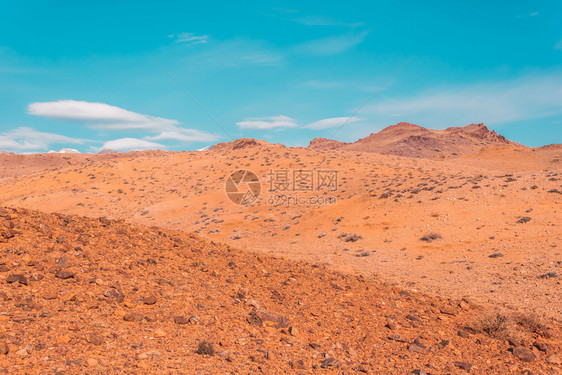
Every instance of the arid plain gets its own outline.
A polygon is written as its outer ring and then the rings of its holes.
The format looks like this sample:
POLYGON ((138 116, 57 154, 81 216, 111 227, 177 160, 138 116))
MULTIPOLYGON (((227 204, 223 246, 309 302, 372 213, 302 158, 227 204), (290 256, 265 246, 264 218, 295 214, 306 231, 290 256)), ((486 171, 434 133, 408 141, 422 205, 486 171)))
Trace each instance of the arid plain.
MULTIPOLYGON (((51 368, 68 373, 114 370, 129 373, 148 371, 152 365, 172 373, 213 373, 212 365, 233 373, 267 373, 333 371, 340 373, 513 373, 560 374, 562 250, 562 145, 531 148, 516 144, 478 125, 444 131, 432 131, 402 123, 352 144, 316 139, 309 147, 293 148, 247 139, 221 144, 208 151, 188 152, 143 151, 133 153, 0 155, 0 206, 16 208, 5 211, 5 227, 14 232, 0 246, 6 256, 2 276, 4 340, 12 352, 23 349, 25 339, 14 340, 20 330, 41 341, 23 326, 45 329, 46 319, 14 321, 20 315, 5 309, 26 298, 36 298, 62 320, 51 329, 62 331, 52 337, 57 348, 65 347, 79 362, 52 360, 51 368), (236 170, 252 171, 262 184, 259 197, 247 205, 233 204, 225 191, 225 181, 236 170), (300 190, 291 184, 281 192, 274 184, 284 170, 294 178, 294 173, 327 171, 337 178, 335 186, 300 190), (13 274, 31 277, 38 261, 46 275, 68 269, 59 259, 70 258, 73 283, 60 285, 66 278, 54 277, 55 283, 6 281, 13 274), (150 350, 126 349, 126 340, 139 341, 141 333, 127 328, 140 321, 151 338, 150 350), (187 310, 200 321, 188 323, 191 333, 176 333, 172 310, 187 310), (63 307, 71 305, 88 316, 99 312, 96 334, 85 319, 78 321, 63 307), (207 360, 198 360, 196 340, 211 339, 221 355, 202 353, 207 360), (191 335, 182 360, 173 347, 183 335, 191 335), (174 235, 189 243, 189 256, 173 244, 174 235), (142 300, 154 294, 161 311, 145 312, 151 304, 142 300), (482 320, 506 319, 481 329, 482 320), (115 299, 107 290, 123 292, 125 297, 115 299), (101 344, 91 345, 90 335, 100 336, 101 344), (85 307, 112 301, 112 307, 85 307), (54 292, 54 298, 41 299, 41 293, 54 292), (119 352, 121 356, 101 350, 100 345, 119 352), (87 227, 90 240, 78 239, 87 227), (224 308, 234 300, 244 307, 224 308), (166 260, 138 265, 161 256, 166 260), (141 282, 134 293, 123 291, 141 282), (141 314, 136 318, 121 320, 128 314, 141 314), (112 338, 111 329, 125 331, 112 338), (198 371, 184 370, 187 362, 198 371), (252 345, 239 343, 246 336, 252 345), (173 283, 157 282, 174 277, 173 283), (46 306, 54 299, 58 306, 46 306)), ((36 369, 50 344, 0 359, 0 365, 15 364, 19 370, 36 369)))

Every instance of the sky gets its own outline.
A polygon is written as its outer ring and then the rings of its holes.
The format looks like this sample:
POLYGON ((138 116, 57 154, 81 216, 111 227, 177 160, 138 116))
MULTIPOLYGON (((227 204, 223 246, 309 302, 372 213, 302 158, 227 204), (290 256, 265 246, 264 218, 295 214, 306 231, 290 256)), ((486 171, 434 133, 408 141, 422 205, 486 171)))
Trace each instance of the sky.
POLYGON ((70 148, 85 152, 142 150, 146 149, 193 150, 247 136, 292 146, 305 146, 316 136, 350 142, 402 121, 436 129, 481 122, 510 139, 532 147, 562 142, 562 1, 372 1, 203 1, 53 1, 0 1, 0 150, 19 153, 33 153, 70 148))

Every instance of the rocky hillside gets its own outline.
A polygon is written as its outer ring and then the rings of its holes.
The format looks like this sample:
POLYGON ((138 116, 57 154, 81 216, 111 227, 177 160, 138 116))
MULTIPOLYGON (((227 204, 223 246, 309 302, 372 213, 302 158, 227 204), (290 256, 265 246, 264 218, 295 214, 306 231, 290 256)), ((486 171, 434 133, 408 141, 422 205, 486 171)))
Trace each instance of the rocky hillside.
POLYGON ((0 373, 113 374, 169 373, 186 374, 247 373, 321 373, 506 374, 512 371, 539 374, 556 373, 559 363, 561 329, 551 322, 503 311, 488 312, 466 300, 435 298, 386 286, 369 277, 345 275, 303 262, 298 263, 240 251, 181 232, 129 225, 122 220, 92 219, 16 209, 0 209, 0 373))
POLYGON ((285 147, 280 144, 273 144, 263 140, 258 140, 251 138, 240 138, 242 139, 237 139, 231 142, 227 142, 219 143, 213 146, 211 150, 235 150, 251 148, 257 148, 261 147, 268 148, 274 148, 285 147))
POLYGON ((372 134, 353 143, 346 143, 320 138, 313 139, 308 147, 314 149, 336 149, 368 152, 372 152, 402 156, 439 158, 456 157, 477 152, 486 147, 517 145, 494 131, 490 131, 484 124, 472 124, 462 127, 451 127, 444 130, 434 130, 403 122, 384 129, 377 133, 372 134))
POLYGON ((312 149, 331 150, 339 149, 350 144, 330 139, 322 138, 314 138, 314 139, 310 141, 308 148, 312 149))

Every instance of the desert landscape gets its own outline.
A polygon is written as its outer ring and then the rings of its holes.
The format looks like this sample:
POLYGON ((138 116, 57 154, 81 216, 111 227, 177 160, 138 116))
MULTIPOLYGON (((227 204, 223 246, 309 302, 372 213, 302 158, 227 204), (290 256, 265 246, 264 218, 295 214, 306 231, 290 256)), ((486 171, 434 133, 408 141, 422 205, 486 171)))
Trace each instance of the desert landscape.
POLYGON ((247 138, 217 144, 205 151, 149 151, 118 153, 108 150, 99 154, 0 154, 0 268, 0 371, 7 373, 168 373, 207 374, 224 373, 561 374, 562 255, 561 244, 562 144, 531 148, 511 141, 478 123, 436 131, 401 122, 350 144, 317 137, 306 147, 293 147, 247 138), (240 190, 249 201, 233 201, 232 188, 240 190), (245 181, 236 171, 255 177, 245 181))

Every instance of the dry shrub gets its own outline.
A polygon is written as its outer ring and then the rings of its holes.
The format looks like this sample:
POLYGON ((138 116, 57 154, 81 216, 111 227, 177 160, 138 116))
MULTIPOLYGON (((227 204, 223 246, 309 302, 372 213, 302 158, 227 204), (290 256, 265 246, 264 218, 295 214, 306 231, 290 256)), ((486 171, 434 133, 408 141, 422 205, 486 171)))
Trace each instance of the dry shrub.
POLYGON ((526 331, 534 333, 546 338, 550 337, 550 328, 545 319, 545 318, 539 316, 528 314, 517 314, 513 317, 516 325, 526 330, 526 331))
POLYGON ((510 317, 502 312, 496 311, 494 312, 483 313, 477 316, 474 320, 468 327, 473 331, 480 333, 484 333, 492 337, 497 338, 506 338, 510 329, 510 317))
POLYGON ((434 232, 431 232, 424 235, 424 236, 420 238, 420 240, 428 242, 432 242, 434 240, 442 238, 443 237, 439 234, 434 232))
POLYGON ((212 343, 211 343, 207 341, 203 341, 199 342, 198 347, 196 351, 197 354, 204 355, 214 355, 215 353, 214 347, 213 347, 212 343))
POLYGON ((498 310, 483 312, 474 319, 466 328, 478 333, 484 333, 494 338, 501 339, 520 339, 531 334, 537 334, 543 337, 550 337, 550 329, 544 318, 533 314, 528 314, 513 312, 509 312, 498 310))

